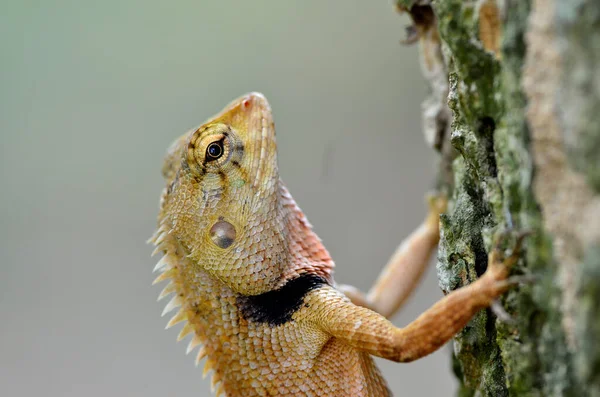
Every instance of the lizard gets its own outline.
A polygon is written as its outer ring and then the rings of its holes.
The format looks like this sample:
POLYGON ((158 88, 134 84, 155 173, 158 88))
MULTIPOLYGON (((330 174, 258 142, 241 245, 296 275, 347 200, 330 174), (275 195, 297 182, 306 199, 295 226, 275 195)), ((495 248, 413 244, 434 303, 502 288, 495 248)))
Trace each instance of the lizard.
POLYGON ((183 322, 178 341, 192 334, 187 353, 199 347, 195 364, 206 357, 204 373, 212 372, 212 388, 217 395, 236 396, 392 396, 372 357, 377 356, 398 362, 409 362, 428 355, 448 342, 480 310, 489 306, 510 287, 509 270, 518 259, 520 242, 509 256, 497 247, 489 251, 487 271, 472 283, 449 293, 404 328, 395 327, 389 320, 411 293, 435 250, 439 239, 439 216, 447 206, 443 195, 430 199, 429 213, 421 225, 401 244, 369 292, 365 294, 355 288, 336 284, 333 278, 334 261, 279 177, 273 115, 267 99, 261 93, 250 93, 236 99, 215 116, 176 139, 167 152, 162 170, 166 185, 161 196, 157 230, 149 241, 155 245, 154 253, 164 254, 154 269, 161 272, 154 282, 169 281, 158 299, 173 294, 162 315, 179 308, 167 327, 183 322))

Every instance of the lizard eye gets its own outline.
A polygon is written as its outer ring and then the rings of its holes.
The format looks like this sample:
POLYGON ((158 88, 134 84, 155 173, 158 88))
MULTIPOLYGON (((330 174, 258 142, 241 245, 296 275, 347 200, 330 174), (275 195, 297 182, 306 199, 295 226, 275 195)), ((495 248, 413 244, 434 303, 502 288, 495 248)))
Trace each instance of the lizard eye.
POLYGON ((229 126, 222 124, 209 124, 198 129, 190 136, 187 149, 187 155, 185 159, 187 166, 194 168, 203 176, 207 172, 213 174, 222 171, 227 173, 232 161, 239 161, 243 153, 243 147, 234 132, 229 126))
POLYGON ((220 140, 209 144, 206 150, 206 161, 208 162, 213 161, 218 159, 222 156, 224 152, 223 143, 223 139, 220 140))

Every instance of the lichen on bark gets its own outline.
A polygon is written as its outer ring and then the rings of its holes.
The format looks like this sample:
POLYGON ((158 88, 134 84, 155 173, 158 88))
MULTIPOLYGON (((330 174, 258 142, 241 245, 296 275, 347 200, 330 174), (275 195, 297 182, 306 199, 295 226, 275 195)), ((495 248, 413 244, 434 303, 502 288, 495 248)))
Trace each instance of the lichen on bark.
MULTIPOLYGON (((448 157, 444 144, 433 147, 442 152, 442 161, 450 171, 438 178, 441 188, 451 192, 450 209, 441 219, 441 236, 437 267, 439 286, 448 292, 471 282, 485 271, 488 253, 500 232, 507 230, 528 230, 532 232, 522 258, 514 272, 535 279, 534 283, 521 285, 507 294, 500 302, 515 322, 500 322, 491 310, 482 311, 455 337, 453 367, 461 382, 458 394, 464 396, 600 396, 600 315, 598 305, 600 299, 600 117, 600 3, 589 0, 483 0, 466 2, 461 0, 397 0, 399 10, 409 12, 419 32, 427 31, 420 41, 422 55, 437 44, 447 84, 447 102, 452 116, 446 132, 440 128, 438 132, 458 155, 448 157), (427 6, 432 12, 433 22, 426 31, 418 24, 427 6)), ((443 108, 434 99, 440 97, 425 66, 424 73, 432 87, 432 95, 424 104, 424 114, 443 108)))

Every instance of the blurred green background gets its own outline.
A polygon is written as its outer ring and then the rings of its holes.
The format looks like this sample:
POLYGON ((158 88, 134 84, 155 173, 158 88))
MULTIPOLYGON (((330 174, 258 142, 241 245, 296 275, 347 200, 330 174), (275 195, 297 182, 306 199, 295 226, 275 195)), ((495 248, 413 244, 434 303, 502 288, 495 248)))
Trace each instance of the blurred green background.
MULTIPOLYGON (((159 317, 164 303, 155 303, 160 287, 150 287, 154 262, 145 241, 153 232, 162 183, 160 172, 162 154, 175 137, 217 112, 232 99, 248 91, 262 91, 272 103, 278 134, 280 172, 283 178, 337 262, 336 281, 368 288, 399 241, 419 223, 425 212, 423 196, 433 182, 433 153, 424 144, 420 126, 420 104, 426 92, 419 68, 417 48, 400 46, 405 20, 395 13, 390 1, 178 1, 5 1, 0 2, 0 106, 1 156, 0 235, 2 270, 0 281, 0 394, 6 396, 209 396, 209 382, 184 354, 186 343, 175 344, 178 329, 163 331, 167 319, 159 317)), ((379 361, 395 395, 414 396, 450 395, 454 388, 448 348, 409 365, 379 361)), ((432 266, 415 297, 394 321, 404 326, 441 296, 432 266)))

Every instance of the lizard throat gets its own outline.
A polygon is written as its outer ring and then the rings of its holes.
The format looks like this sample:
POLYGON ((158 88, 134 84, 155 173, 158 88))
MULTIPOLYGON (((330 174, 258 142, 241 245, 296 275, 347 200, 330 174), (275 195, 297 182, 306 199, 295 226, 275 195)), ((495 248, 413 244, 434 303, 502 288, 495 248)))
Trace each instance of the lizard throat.
POLYGON ((246 320, 261 323, 266 323, 272 326, 276 326, 284 324, 292 320, 293 314, 301 308, 304 303, 304 298, 309 292, 326 284, 327 280, 315 274, 304 273, 288 282, 278 289, 257 295, 239 295, 235 301, 241 314, 246 320))

